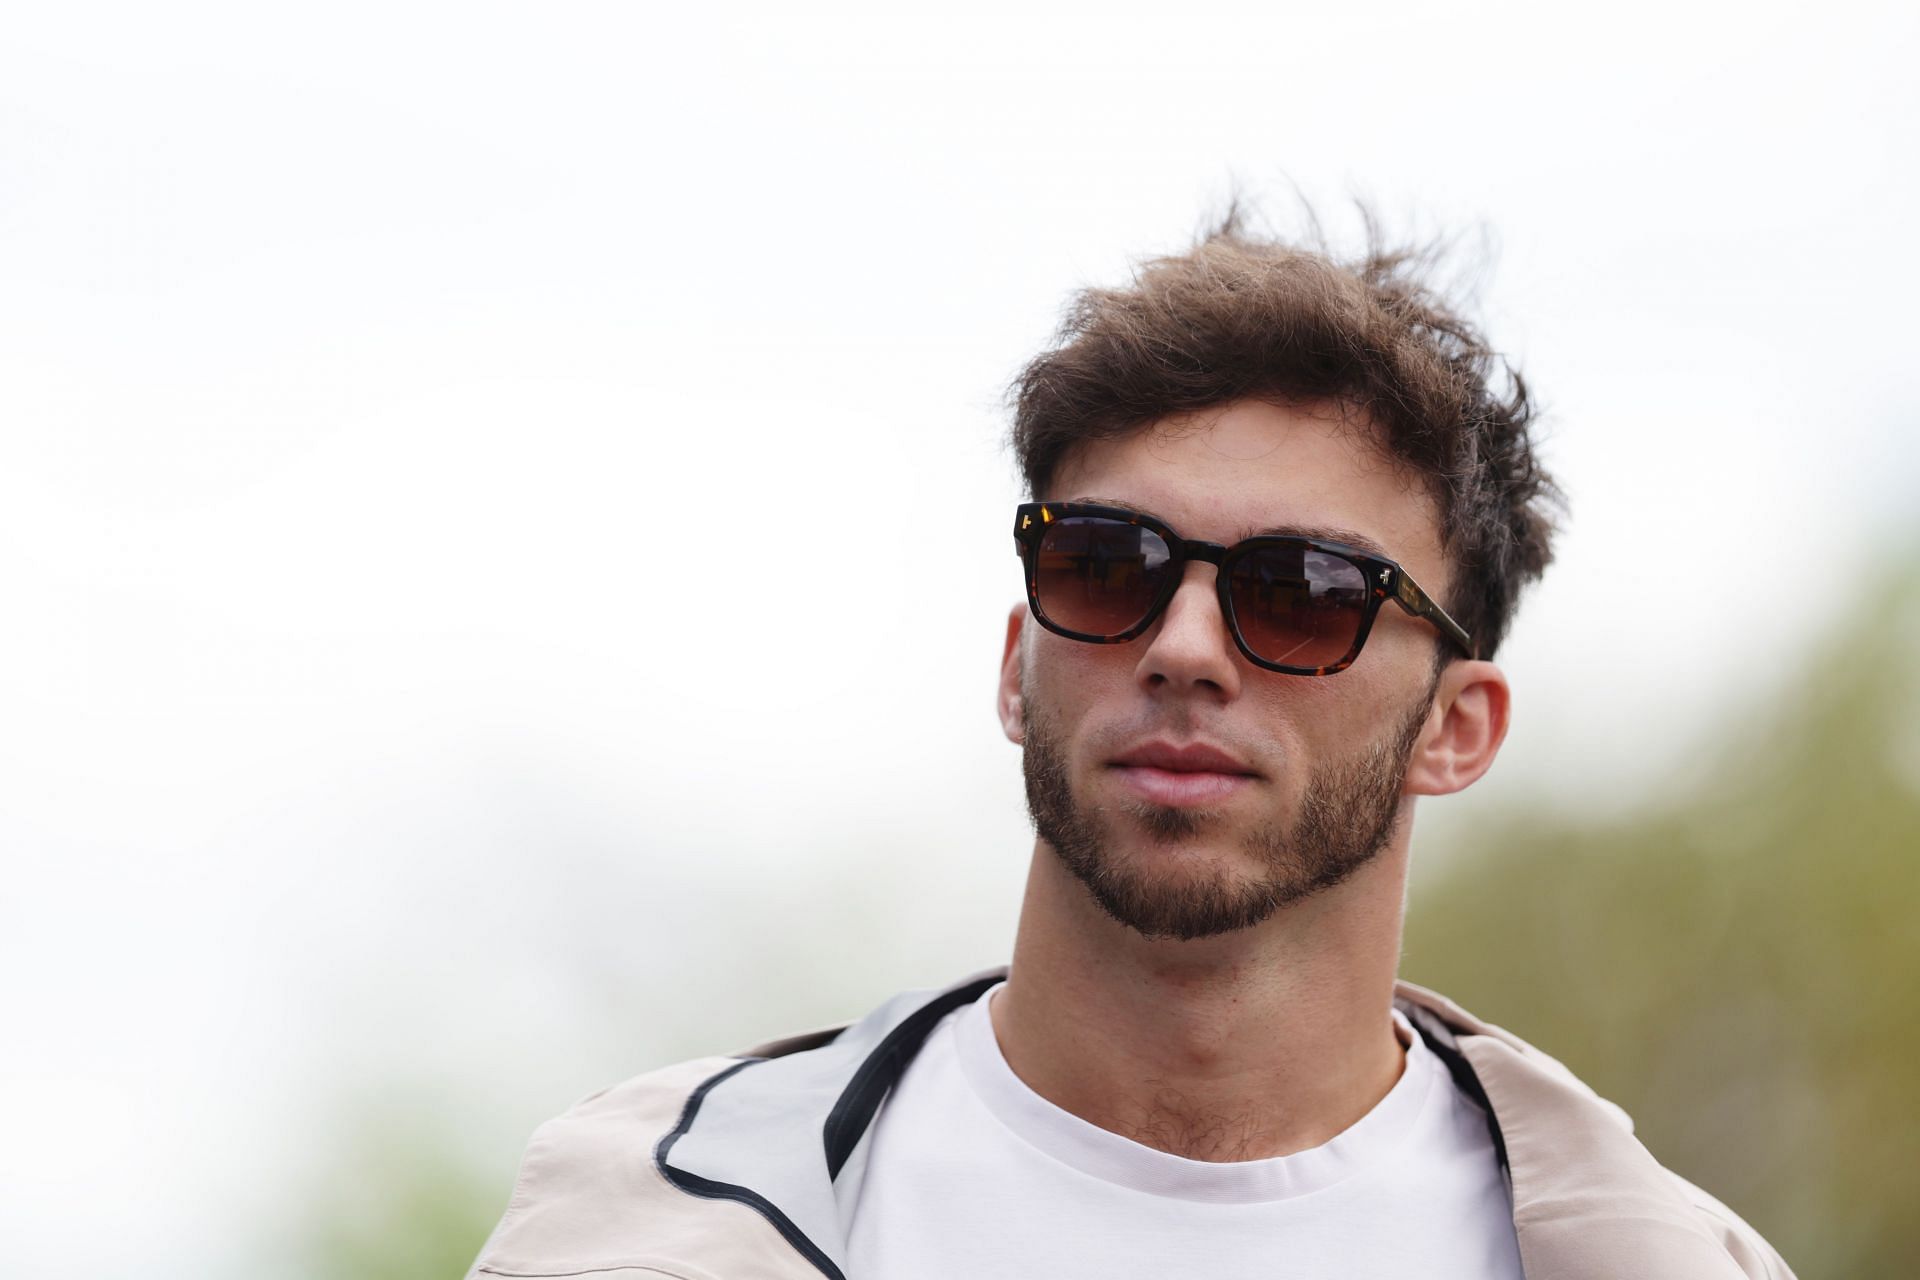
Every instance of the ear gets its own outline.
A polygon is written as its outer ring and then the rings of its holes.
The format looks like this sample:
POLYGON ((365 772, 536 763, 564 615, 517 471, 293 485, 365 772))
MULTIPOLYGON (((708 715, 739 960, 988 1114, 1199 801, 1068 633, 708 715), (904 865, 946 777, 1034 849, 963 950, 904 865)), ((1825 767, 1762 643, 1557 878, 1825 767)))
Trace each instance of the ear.
POLYGON ((1464 660, 1451 663, 1442 671, 1430 712, 1409 762, 1403 793, 1411 795, 1443 795, 1462 791, 1489 770, 1505 737, 1509 722, 1510 690, 1503 672, 1490 661, 1464 660))
POLYGON ((1022 688, 1022 661, 1021 638, 1027 618, 1027 605, 1023 602, 1012 607, 1008 619, 997 698, 998 711, 1003 729, 1010 741, 1019 744, 1024 742, 1024 722, 1022 688))

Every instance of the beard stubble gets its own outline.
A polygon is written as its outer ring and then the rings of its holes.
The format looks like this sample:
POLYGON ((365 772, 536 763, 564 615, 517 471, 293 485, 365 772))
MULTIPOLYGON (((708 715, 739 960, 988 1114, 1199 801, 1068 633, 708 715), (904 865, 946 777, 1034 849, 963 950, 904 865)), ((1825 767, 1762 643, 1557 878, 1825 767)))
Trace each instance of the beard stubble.
POLYGON ((1242 840, 1260 873, 1248 879, 1219 869, 1201 873, 1175 867, 1157 872, 1130 865, 1112 851, 1116 823, 1131 823, 1154 843, 1176 853, 1222 819, 1215 813, 1141 803, 1105 809, 1081 805, 1073 795, 1062 739, 1052 718, 1026 697, 1023 769, 1029 811, 1035 829, 1109 917, 1148 938, 1199 939, 1259 924, 1282 907, 1342 883, 1378 855, 1392 837, 1410 755, 1430 707, 1435 686, 1429 686, 1426 697, 1414 703, 1391 732, 1356 754, 1315 768, 1306 782, 1298 814, 1291 826, 1277 819, 1258 823, 1242 840))

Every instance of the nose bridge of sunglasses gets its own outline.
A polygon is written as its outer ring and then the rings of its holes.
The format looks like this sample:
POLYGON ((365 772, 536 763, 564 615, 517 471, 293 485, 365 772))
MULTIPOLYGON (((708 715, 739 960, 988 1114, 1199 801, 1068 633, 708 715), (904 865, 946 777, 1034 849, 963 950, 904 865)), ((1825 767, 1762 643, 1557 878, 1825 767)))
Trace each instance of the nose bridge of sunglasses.
POLYGON ((1211 616, 1206 619, 1210 628, 1215 628, 1224 636, 1230 636, 1233 623, 1230 604, 1226 597, 1228 585, 1220 554, 1206 554, 1210 550, 1216 553, 1225 550, 1216 544, 1202 544, 1198 555, 1191 545, 1180 567, 1180 575, 1154 619, 1164 626, 1176 609, 1202 608, 1204 617, 1211 601, 1211 616), (1188 603, 1183 606, 1179 603, 1184 597, 1188 603))
POLYGON ((1233 625, 1229 601, 1225 598, 1228 581, 1224 573, 1227 545, 1212 542, 1181 539, 1175 552, 1177 577, 1148 617, 1147 624, 1164 627, 1177 602, 1192 589, 1213 600, 1214 618, 1210 624, 1230 639, 1233 625), (1200 566, 1209 566, 1212 571, 1210 577, 1200 566))

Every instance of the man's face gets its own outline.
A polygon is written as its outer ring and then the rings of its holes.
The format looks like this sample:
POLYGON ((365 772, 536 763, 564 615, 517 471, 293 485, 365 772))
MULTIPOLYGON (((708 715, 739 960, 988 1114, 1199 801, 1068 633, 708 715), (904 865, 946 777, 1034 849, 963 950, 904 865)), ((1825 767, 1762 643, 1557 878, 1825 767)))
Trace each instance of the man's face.
MULTIPOLYGON (((1355 665, 1332 676, 1298 677, 1253 667, 1237 650, 1219 610, 1213 566, 1193 563, 1164 613, 1142 637, 1124 644, 1092 645, 1053 635, 1027 619, 1020 654, 1003 679, 1017 683, 1029 805, 1039 834, 1113 918, 1148 937, 1200 938, 1256 924, 1281 906, 1339 883, 1376 855, 1395 834, 1407 762, 1432 705, 1434 631, 1392 607, 1383 608, 1355 665), (1199 746, 1226 756, 1192 771, 1191 751, 1170 770, 1137 758, 1199 746)), ((1438 597, 1447 587, 1434 503, 1423 487, 1393 465, 1358 423, 1343 423, 1332 408, 1304 409, 1241 401, 1076 449, 1056 472, 1049 500, 1105 502, 1157 515, 1185 537, 1230 544, 1263 529, 1286 526, 1347 542, 1356 533, 1378 545, 1438 597)))

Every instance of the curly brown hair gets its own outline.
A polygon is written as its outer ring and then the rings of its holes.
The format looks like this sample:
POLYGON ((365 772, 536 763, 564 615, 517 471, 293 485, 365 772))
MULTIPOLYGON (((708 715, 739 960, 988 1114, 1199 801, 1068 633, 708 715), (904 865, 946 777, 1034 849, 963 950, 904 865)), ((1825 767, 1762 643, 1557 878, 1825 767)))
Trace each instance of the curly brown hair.
POLYGON ((1147 261, 1125 289, 1086 288, 1074 295, 1052 346, 1026 365, 1009 391, 1014 411, 1012 441, 1032 497, 1044 498, 1060 461, 1080 442, 1122 436, 1162 418, 1250 397, 1292 402, 1333 401, 1363 416, 1388 454, 1426 479, 1440 509, 1442 548, 1454 569, 1445 607, 1475 640, 1479 656, 1492 657, 1505 637, 1522 585, 1539 577, 1551 559, 1551 538, 1565 499, 1538 461, 1532 431, 1537 412, 1523 380, 1429 279, 1441 255, 1435 249, 1387 247, 1369 215, 1367 248, 1356 260, 1338 260, 1317 235, 1310 245, 1251 235, 1237 207, 1185 254, 1147 261))

